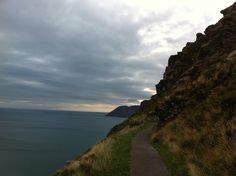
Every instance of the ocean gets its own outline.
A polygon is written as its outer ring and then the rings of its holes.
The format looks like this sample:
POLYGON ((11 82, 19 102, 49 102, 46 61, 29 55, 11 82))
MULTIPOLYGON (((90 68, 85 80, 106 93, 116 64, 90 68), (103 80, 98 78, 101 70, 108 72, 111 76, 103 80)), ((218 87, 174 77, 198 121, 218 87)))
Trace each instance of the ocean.
POLYGON ((66 163, 66 161, 73 159, 77 156, 84 153, 88 148, 102 140, 113 126, 123 121, 125 119, 114 117, 106 117, 105 113, 83 112, 54 111, 40 110, 27 110, 5 109, 0 109, 0 176, 52 176, 55 171, 62 168, 66 163))

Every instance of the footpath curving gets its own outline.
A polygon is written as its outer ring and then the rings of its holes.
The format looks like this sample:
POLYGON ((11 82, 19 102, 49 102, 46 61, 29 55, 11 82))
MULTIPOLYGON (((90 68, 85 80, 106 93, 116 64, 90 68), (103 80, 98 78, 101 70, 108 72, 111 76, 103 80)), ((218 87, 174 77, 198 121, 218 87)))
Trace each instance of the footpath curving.
POLYGON ((132 142, 132 146, 131 171, 131 176, 171 176, 157 151, 154 149, 150 142, 151 127, 143 130, 136 135, 132 142))

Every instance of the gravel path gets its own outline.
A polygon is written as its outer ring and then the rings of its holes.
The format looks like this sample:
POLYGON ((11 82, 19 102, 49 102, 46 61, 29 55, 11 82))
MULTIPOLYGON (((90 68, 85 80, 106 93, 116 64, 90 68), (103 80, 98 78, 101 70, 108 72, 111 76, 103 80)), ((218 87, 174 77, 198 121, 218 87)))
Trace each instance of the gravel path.
POLYGON ((165 165, 161 159, 158 153, 152 146, 150 143, 150 140, 151 128, 149 128, 144 130, 137 134, 137 136, 133 139, 132 144, 132 155, 131 172, 131 176, 170 176, 170 174, 167 170, 165 165))

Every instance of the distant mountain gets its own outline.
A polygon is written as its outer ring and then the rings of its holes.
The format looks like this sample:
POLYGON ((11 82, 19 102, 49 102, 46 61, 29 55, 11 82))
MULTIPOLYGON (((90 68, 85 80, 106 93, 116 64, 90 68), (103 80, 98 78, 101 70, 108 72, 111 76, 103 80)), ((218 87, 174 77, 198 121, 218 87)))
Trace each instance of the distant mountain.
POLYGON ((138 105, 134 105, 136 106, 120 106, 115 109, 106 115, 107 116, 111 116, 122 117, 127 118, 131 116, 140 109, 140 106, 138 105))

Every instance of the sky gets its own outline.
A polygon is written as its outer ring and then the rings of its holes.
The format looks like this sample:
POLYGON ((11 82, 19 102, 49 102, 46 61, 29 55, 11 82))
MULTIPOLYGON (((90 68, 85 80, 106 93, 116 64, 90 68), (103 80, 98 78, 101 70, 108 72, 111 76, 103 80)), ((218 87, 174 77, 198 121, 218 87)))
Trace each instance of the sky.
POLYGON ((162 77, 170 55, 175 54, 183 48, 188 41, 195 41, 197 32, 203 32, 206 27, 217 22, 222 16, 219 11, 234 3, 234 0, 177 0, 162 1, 158 0, 31 0, 0 0, 0 107, 39 109, 52 109, 86 111, 96 111, 107 112, 120 105, 132 105, 137 104, 155 94, 155 86, 162 77))

